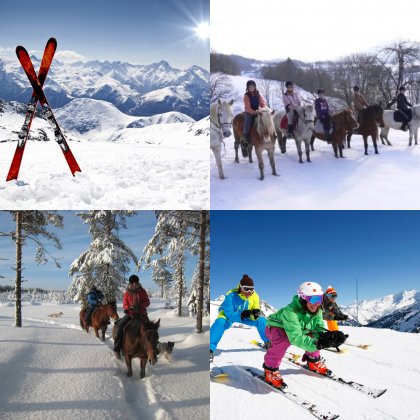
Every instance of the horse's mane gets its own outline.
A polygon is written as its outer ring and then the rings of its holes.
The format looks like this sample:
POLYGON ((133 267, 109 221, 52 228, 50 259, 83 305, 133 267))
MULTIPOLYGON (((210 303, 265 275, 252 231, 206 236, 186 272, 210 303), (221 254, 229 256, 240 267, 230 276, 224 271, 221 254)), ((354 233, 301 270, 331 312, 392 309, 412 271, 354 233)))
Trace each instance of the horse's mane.
POLYGON ((212 104, 211 103, 210 110, 210 117, 211 121, 213 121, 217 123, 218 121, 217 107, 218 103, 216 102, 212 104))
POLYGON ((258 111, 256 122, 256 129, 259 136, 262 137, 266 131, 267 130, 268 130, 270 135, 274 134, 275 128, 274 130, 274 125, 270 109, 266 107, 261 109, 259 113, 258 111))

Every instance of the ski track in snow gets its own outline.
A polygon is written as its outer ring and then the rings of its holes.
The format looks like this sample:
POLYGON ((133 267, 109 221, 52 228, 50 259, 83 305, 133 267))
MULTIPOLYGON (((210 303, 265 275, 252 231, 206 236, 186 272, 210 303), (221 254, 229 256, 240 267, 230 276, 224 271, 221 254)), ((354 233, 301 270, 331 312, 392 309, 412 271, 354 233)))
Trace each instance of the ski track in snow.
MULTIPOLYGON (((374 388, 388 388, 384 395, 375 399, 338 383, 311 373, 284 361, 279 368, 290 391, 326 410, 340 415, 340 419, 350 420, 397 419, 416 419, 420 408, 420 373, 417 367, 420 362, 420 335, 410 333, 403 333, 385 329, 342 327, 341 330, 350 335, 349 342, 355 343, 372 344, 368 351, 348 346, 349 351, 343 354, 336 354, 329 352, 320 352, 327 362, 327 366, 337 375, 349 380, 353 380, 374 388)), ((284 418, 296 420, 314 418, 311 414, 273 390, 269 386, 252 379, 241 367, 253 367, 261 372, 265 352, 259 348, 250 344, 251 339, 261 341, 256 329, 230 328, 222 337, 215 355, 215 364, 231 375, 228 380, 213 380, 210 385, 211 401, 211 420, 218 420, 224 418, 237 418, 243 420, 254 420, 258 418, 273 418, 280 415, 284 418)), ((211 323, 216 319, 219 302, 213 301, 211 307, 211 323)), ((303 350, 291 345, 289 352, 303 354, 303 350)))
POLYGON ((60 148, 53 142, 27 142, 18 180, 6 182, 6 177, 17 143, 0 143, 0 208, 5 209, 94 209, 98 208, 117 209, 190 209, 197 210, 209 207, 209 179, 208 142, 197 139, 197 145, 175 137, 173 146, 166 144, 157 146, 154 142, 148 143, 69 142, 69 145, 81 168, 82 172, 72 176, 60 148))
POLYGON ((161 325, 159 329, 160 341, 175 341, 175 347, 170 361, 160 355, 156 365, 146 365, 146 378, 139 380, 140 364, 139 359, 133 359, 133 376, 127 379, 125 360, 115 360, 112 351, 112 324, 108 327, 105 344, 95 337, 92 328, 89 335, 81 331, 78 319, 79 305, 38 304, 23 303, 23 328, 14 328, 14 304, 0 304, 1 311, 0 322, 0 415, 1 419, 20 419, 24 416, 30 419, 84 419, 88 418, 160 420, 181 419, 205 420, 209 418, 208 345, 208 323, 204 321, 205 333, 201 335, 193 334, 195 320, 183 317, 179 318, 170 310, 163 309, 164 300, 153 299, 149 313, 151 319, 161 319, 161 325), (60 311, 65 314, 58 320, 51 320, 46 314, 60 311))

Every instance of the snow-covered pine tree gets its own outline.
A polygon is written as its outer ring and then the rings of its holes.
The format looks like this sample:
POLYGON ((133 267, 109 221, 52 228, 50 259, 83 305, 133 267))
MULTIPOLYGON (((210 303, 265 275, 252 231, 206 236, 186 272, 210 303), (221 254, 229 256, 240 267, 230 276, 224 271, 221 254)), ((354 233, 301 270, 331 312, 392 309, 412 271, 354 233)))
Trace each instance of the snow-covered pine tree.
POLYGON ((23 246, 28 239, 36 243, 37 247, 35 257, 36 264, 44 264, 48 262, 47 255, 54 260, 56 266, 60 268, 59 260, 51 255, 40 238, 52 241, 55 248, 61 249, 61 243, 58 237, 46 228, 50 225, 60 228, 63 228, 63 217, 55 211, 11 211, 13 218, 16 223, 16 230, 13 232, 1 232, 0 236, 10 236, 16 245, 16 267, 15 298, 16 302, 15 323, 16 327, 22 327, 22 311, 21 307, 22 291, 22 254, 23 246))
POLYGON ((119 237, 119 231, 126 228, 126 218, 135 215, 136 211, 124 211, 96 210, 94 211, 76 213, 82 219, 83 223, 89 225, 89 231, 91 238, 89 249, 85 251, 70 265, 69 277, 77 274, 69 288, 69 294, 76 300, 84 303, 87 291, 93 284, 102 291, 108 301, 114 301, 121 296, 122 291, 126 285, 126 275, 129 271, 129 261, 137 262, 137 258, 134 253, 119 237))
POLYGON ((171 272, 168 268, 167 257, 163 257, 158 259, 157 259, 150 262, 150 266, 152 269, 152 280, 159 286, 160 290, 160 298, 163 298, 168 291, 172 284, 173 276, 171 272))

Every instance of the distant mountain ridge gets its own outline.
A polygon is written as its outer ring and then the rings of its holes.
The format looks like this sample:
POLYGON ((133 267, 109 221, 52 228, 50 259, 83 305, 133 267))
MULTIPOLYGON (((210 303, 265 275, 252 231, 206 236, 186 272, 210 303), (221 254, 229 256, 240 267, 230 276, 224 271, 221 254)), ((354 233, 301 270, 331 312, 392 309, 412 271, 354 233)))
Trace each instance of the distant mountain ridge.
MULTIPOLYGON (((208 115, 210 102, 209 81, 209 72, 201 67, 194 65, 185 70, 173 68, 165 60, 147 65, 136 65, 118 61, 114 62, 97 60, 84 62, 65 63, 55 60, 51 68, 45 84, 45 91, 50 103, 53 108, 62 107, 75 98, 86 98, 102 100, 111 103, 124 113, 135 116, 149 116, 159 113, 174 111, 185 113, 196 120, 201 119, 208 115)), ((6 57, 0 57, 0 91, 1 99, 27 103, 33 91, 17 60, 6 57)), ((40 60, 33 55, 32 60, 36 69, 40 66, 40 60)))

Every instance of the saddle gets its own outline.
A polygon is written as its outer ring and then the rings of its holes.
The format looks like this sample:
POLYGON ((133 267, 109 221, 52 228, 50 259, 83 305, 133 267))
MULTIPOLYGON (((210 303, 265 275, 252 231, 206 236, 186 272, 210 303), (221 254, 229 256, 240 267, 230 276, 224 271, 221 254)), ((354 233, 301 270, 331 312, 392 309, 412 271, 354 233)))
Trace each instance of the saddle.
MULTIPOLYGON (((314 130, 316 132, 314 133, 325 134, 323 123, 318 119, 315 124, 314 130)), ((331 134, 333 133, 333 129, 332 124, 331 124, 329 132, 331 134)))
MULTIPOLYGON (((280 123, 280 128, 283 130, 287 130, 288 128, 288 124, 287 115, 284 115, 281 120, 280 123)), ((294 112, 292 123, 292 129, 295 130, 298 124, 298 115, 295 113, 294 112)))
POLYGON ((411 112, 406 113, 400 110, 395 110, 394 113, 394 120, 395 122, 404 123, 407 119, 407 122, 410 122, 412 118, 411 112))

